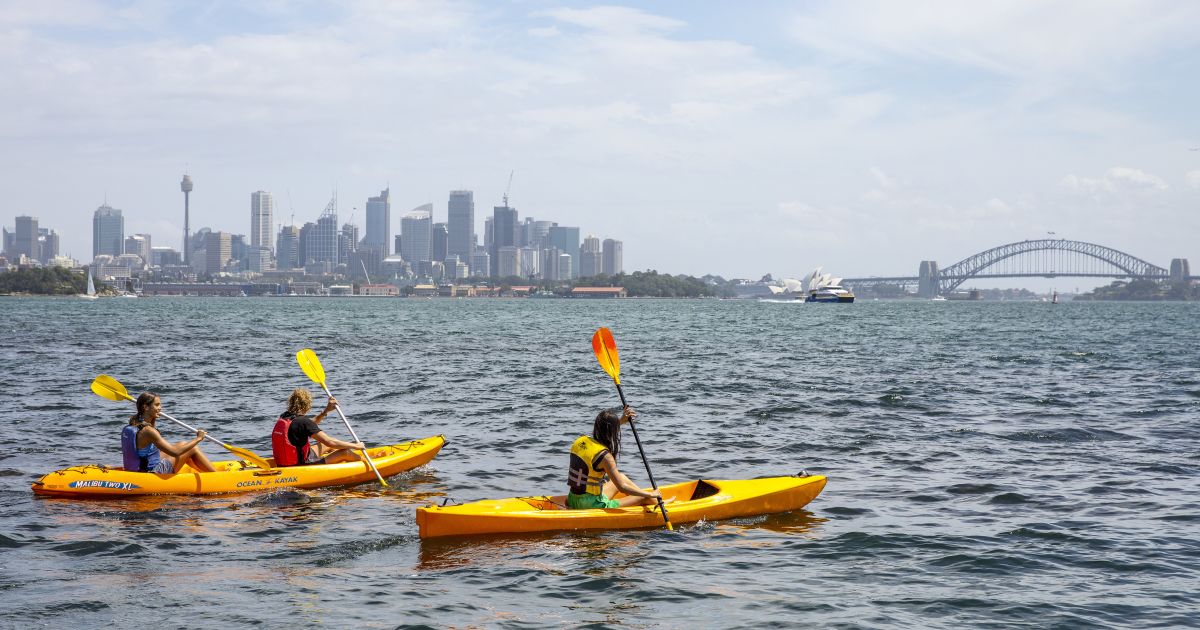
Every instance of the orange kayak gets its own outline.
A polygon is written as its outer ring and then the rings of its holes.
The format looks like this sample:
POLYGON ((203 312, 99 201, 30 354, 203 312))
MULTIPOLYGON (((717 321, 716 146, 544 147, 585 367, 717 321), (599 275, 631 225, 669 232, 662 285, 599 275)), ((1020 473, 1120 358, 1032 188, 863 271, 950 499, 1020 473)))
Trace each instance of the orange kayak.
MULTIPOLYGON (((562 497, 538 496, 488 500, 452 506, 430 506, 418 508, 416 518, 421 538, 485 534, 538 532, 560 530, 650 528, 664 526, 663 518, 657 506, 644 506, 604 509, 566 509, 562 497)), ((826 476, 777 477, 742 480, 698 480, 661 487, 670 520, 675 524, 786 512, 804 507, 816 497, 826 485, 826 476)))
MULTIPOLYGON (((243 460, 213 462, 216 472, 199 472, 185 466, 179 473, 165 474, 134 472, 92 464, 73 467, 49 473, 31 485, 36 494, 73 498, 103 498, 155 494, 206 494, 248 492, 284 488, 312 488, 355 484, 376 481, 376 475, 364 461, 353 461, 331 464, 260 469, 243 460)), ((425 439, 366 449, 382 476, 386 477, 424 465, 433 459, 444 445, 445 439, 439 435, 425 439)))

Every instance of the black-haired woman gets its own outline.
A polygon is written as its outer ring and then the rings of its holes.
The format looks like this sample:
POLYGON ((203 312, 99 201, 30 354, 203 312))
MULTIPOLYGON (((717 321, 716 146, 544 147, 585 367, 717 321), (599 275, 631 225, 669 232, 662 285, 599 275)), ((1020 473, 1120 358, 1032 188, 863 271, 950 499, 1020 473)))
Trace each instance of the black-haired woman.
POLYGON ((568 484, 567 506, 572 509, 612 508, 654 504, 662 495, 657 489, 645 490, 632 483, 617 467, 616 462, 621 449, 620 430, 621 426, 637 416, 636 411, 626 406, 620 416, 609 410, 601 411, 595 419, 592 436, 581 436, 575 440, 571 448, 568 484), (610 498, 618 490, 628 495, 618 500, 610 498))
POLYGON ((198 446, 205 436, 204 430, 198 430, 192 441, 172 443, 165 440, 156 428, 156 420, 161 414, 161 402, 159 396, 151 392, 143 392, 136 401, 136 414, 130 417, 129 423, 122 431, 122 445, 124 469, 128 471, 168 474, 177 473, 186 465, 199 472, 214 472, 215 468, 198 446))

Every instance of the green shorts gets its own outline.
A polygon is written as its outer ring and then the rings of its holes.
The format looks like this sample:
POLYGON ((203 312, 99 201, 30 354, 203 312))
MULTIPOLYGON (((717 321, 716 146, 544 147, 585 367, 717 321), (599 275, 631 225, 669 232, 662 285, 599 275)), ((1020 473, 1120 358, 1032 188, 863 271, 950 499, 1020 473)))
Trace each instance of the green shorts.
POLYGON ((611 499, 604 495, 582 494, 569 493, 567 497, 567 506, 571 509, 587 509, 616 508, 620 506, 619 501, 611 499))

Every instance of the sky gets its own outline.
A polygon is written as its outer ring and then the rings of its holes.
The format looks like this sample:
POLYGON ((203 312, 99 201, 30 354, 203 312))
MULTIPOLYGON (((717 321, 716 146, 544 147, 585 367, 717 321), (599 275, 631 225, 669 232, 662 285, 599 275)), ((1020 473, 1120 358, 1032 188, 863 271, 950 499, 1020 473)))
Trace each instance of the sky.
POLYGON ((799 277, 819 265, 840 277, 915 275, 921 260, 936 260, 944 267, 992 247, 1048 235, 1106 245, 1165 267, 1176 257, 1200 264, 1200 5, 1189 1, 1007 1, 651 2, 622 5, 531 0, 511 2, 299 1, 124 2, 0 0, 0 224, 12 231, 16 216, 30 215, 62 236, 62 253, 91 260, 91 214, 104 202, 123 211, 127 233, 151 233, 153 244, 180 247, 183 221, 181 175, 192 175, 191 225, 249 235, 251 191, 274 193, 277 223, 315 221, 336 190, 340 221, 365 225, 365 199, 391 187, 393 232, 408 209, 433 202, 435 221, 444 221, 449 190, 468 189, 475 193, 477 232, 505 193, 520 215, 581 227, 581 234, 624 241, 624 269, 732 277, 799 277))

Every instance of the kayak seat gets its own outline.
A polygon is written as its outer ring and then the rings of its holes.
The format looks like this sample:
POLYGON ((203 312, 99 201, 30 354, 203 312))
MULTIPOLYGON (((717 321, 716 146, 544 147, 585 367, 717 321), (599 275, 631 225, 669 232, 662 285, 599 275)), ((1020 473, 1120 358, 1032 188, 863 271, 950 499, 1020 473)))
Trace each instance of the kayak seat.
POLYGON ((719 489, 715 486, 703 480, 699 480, 689 500, 696 500, 706 498, 714 495, 718 493, 719 489))

